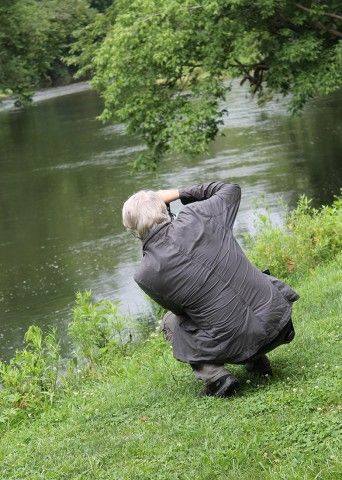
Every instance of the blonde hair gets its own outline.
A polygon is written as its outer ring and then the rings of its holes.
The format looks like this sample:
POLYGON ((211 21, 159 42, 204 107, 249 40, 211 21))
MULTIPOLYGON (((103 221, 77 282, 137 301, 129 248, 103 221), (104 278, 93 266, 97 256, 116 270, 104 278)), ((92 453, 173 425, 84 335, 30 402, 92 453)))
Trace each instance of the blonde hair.
POLYGON ((123 205, 122 213, 123 225, 136 236, 143 240, 154 227, 160 224, 171 221, 167 211, 166 205, 159 195, 155 192, 142 190, 131 196, 123 205))

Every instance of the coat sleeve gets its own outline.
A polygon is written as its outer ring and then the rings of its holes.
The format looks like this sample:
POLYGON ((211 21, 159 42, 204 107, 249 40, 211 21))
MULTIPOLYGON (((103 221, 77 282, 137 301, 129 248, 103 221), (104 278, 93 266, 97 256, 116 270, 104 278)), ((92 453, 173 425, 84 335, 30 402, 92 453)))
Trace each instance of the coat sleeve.
POLYGON ((195 202, 201 202, 199 208, 202 214, 214 217, 220 217, 226 226, 232 226, 235 220, 239 207, 241 196, 241 190, 238 184, 226 184, 222 182, 213 182, 205 184, 201 184, 188 187, 183 187, 179 189, 180 199, 184 205, 195 202))

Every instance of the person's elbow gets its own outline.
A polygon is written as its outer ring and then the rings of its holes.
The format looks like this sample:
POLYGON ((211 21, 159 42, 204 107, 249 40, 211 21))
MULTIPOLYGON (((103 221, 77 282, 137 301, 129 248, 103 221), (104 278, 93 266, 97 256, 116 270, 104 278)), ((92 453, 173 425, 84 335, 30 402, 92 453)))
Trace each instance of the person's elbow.
POLYGON ((235 202, 240 201, 241 197, 241 187, 237 184, 232 184, 224 184, 223 191, 222 191, 230 202, 233 201, 235 202))

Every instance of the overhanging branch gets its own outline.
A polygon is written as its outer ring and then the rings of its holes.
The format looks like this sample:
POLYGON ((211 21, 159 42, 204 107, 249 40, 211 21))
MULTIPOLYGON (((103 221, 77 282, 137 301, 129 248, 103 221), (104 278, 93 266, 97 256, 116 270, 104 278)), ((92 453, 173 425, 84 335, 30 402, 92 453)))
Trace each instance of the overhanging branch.
MULTIPOLYGON (((320 21, 316 21, 315 24, 316 25, 321 29, 332 34, 333 35, 339 38, 342 38, 342 32, 338 31, 336 28, 323 25, 320 21)), ((326 12, 322 12, 322 15, 337 19, 338 20, 342 20, 342 16, 338 14, 326 12)), ((311 9, 297 3, 293 4, 301 10, 312 14, 314 13, 311 9)))
MULTIPOLYGON (((342 15, 337 14, 328 12, 322 12, 322 15, 337 19, 342 21, 342 15)), ((300 4, 296 3, 295 2, 295 6, 300 9, 309 13, 313 13, 310 9, 300 4)))

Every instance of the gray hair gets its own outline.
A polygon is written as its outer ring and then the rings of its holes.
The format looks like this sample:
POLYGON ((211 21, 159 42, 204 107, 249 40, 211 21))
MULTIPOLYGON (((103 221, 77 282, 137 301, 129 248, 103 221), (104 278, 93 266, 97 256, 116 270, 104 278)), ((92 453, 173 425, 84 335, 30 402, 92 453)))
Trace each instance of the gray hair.
POLYGON ((143 240, 154 227, 156 226, 170 221, 166 206, 159 194, 153 191, 146 191, 142 190, 133 195, 124 203, 122 213, 123 225, 136 236, 143 240))

